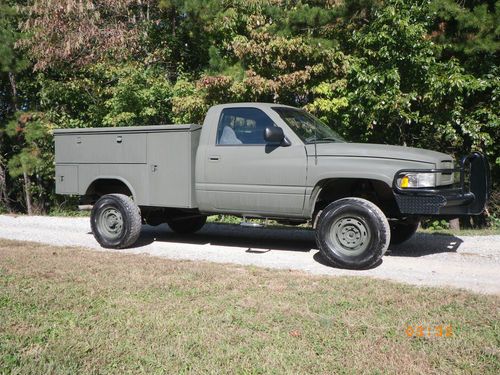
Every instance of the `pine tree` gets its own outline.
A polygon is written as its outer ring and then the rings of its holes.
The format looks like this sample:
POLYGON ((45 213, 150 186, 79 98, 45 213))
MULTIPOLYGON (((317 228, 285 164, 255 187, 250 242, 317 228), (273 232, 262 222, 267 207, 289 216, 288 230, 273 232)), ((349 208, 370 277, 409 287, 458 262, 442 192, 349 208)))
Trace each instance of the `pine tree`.
POLYGON ((17 55, 14 49, 14 45, 19 38, 20 35, 16 28, 16 13, 14 8, 3 0, 0 0, 0 210, 3 208, 9 210, 9 194, 7 188, 5 161, 7 150, 5 136, 3 127, 4 127, 8 119, 18 108, 16 74, 20 69, 21 65, 18 60, 17 55))

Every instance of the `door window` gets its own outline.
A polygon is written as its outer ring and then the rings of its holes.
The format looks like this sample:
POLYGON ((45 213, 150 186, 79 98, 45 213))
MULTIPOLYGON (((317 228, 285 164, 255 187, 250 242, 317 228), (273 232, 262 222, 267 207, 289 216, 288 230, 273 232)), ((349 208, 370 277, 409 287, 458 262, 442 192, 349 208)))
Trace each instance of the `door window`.
POLYGON ((270 118, 262 111, 256 108, 227 108, 222 110, 218 126, 216 144, 219 145, 256 145, 265 144, 264 133, 266 127, 276 126, 270 118))

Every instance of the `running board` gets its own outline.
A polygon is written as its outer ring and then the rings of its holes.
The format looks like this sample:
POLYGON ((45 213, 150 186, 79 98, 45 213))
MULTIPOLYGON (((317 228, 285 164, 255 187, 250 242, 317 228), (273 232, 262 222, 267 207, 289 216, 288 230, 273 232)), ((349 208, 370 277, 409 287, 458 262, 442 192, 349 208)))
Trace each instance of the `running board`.
POLYGON ((265 222, 264 224, 263 224, 252 222, 247 221, 247 219, 244 215, 243 220, 240 224, 240 226, 244 227, 257 228, 262 228, 268 225, 268 220, 266 217, 265 222))

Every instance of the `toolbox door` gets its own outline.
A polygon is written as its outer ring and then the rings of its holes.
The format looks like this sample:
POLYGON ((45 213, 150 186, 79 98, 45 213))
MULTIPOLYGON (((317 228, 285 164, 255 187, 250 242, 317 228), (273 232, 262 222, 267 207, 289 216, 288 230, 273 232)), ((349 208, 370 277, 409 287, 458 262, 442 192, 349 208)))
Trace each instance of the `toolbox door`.
POLYGON ((56 165, 56 194, 78 194, 78 165, 56 165))

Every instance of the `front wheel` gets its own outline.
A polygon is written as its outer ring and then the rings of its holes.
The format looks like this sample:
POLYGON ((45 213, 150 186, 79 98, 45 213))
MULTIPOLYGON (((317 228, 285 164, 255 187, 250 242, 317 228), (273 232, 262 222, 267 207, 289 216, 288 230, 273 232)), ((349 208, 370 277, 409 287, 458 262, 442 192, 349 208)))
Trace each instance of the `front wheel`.
POLYGON ((321 254, 333 265, 344 268, 357 269, 367 268, 377 263, 387 250, 390 240, 390 229, 387 219, 381 210, 374 204, 367 200, 359 198, 344 198, 329 204, 320 214, 316 231, 316 240, 321 254))
POLYGON ((186 234, 193 233, 201 229, 205 225, 207 218, 206 216, 191 216, 193 217, 181 218, 183 217, 172 218, 167 221, 170 228, 175 232, 181 234, 186 234))
POLYGON ((102 247, 119 249, 128 247, 136 242, 140 234, 142 221, 139 208, 130 197, 122 194, 109 194, 101 197, 94 206, 91 213, 91 227, 95 238, 102 247))

